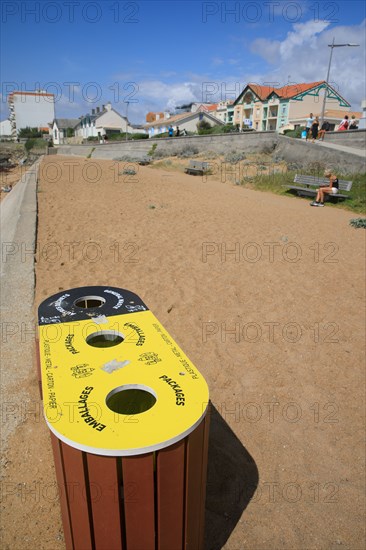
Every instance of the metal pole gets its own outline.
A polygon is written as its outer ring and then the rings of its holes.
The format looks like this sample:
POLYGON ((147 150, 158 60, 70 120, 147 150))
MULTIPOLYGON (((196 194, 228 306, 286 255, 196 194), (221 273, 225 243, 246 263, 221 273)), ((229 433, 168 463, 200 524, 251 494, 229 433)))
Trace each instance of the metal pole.
POLYGON ((333 36, 333 41, 331 45, 327 46, 331 48, 330 58, 329 61, 327 74, 326 81, 326 88, 324 96, 322 109, 320 117, 320 129, 323 123, 325 110, 327 93, 327 88, 329 84, 329 80, 331 63, 332 58, 333 48, 338 47, 357 47, 360 45, 358 44, 351 43, 339 44, 335 44, 335 39, 333 36))
POLYGON ((329 79, 331 63, 333 50, 334 46, 335 39, 333 36, 333 40, 332 45, 329 46, 331 49, 329 61, 327 74, 326 81, 326 85, 322 108, 319 125, 319 128, 321 128, 324 120, 324 116, 326 104, 327 91, 329 79))
POLYGON ((126 104, 126 132, 125 141, 128 141, 128 111, 129 101, 127 101, 126 104))

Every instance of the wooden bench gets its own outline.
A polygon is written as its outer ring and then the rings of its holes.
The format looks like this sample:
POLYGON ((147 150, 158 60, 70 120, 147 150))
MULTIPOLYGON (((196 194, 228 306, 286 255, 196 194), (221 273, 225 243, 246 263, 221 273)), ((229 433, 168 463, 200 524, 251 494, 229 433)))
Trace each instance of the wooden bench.
POLYGON ((144 157, 142 158, 137 161, 139 165, 149 165, 151 163, 151 159, 148 157, 144 157))
POLYGON ((209 163, 200 161, 190 160, 189 166, 185 168, 185 172, 188 174, 197 175, 203 175, 209 171, 209 163))
MULTIPOLYGON (((312 197, 316 196, 318 188, 322 186, 329 186, 329 179, 320 177, 298 174, 296 174, 293 182, 299 185, 282 185, 288 188, 288 190, 296 192, 298 196, 308 196, 312 197)), ((343 180, 339 180, 339 191, 350 191, 352 186, 352 181, 343 180)), ((338 192, 337 194, 327 194, 327 198, 332 199, 345 199, 349 198, 349 195, 342 194, 338 192)))

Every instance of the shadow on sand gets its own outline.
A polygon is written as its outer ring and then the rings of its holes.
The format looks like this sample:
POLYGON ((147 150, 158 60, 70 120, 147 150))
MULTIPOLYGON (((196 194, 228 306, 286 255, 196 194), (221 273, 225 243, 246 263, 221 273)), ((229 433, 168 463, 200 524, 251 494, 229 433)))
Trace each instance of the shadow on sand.
POLYGON ((258 484, 258 470, 254 460, 211 402, 211 418, 209 440, 207 489, 206 499, 205 550, 219 550, 224 546, 255 492, 258 484))

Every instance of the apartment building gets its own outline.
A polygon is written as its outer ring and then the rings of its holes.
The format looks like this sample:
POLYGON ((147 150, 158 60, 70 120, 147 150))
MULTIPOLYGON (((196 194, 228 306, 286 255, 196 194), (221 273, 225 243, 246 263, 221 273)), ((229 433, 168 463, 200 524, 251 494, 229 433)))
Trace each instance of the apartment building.
POLYGON ((21 129, 28 127, 35 128, 49 132, 49 123, 55 119, 55 95, 41 90, 38 91, 14 91, 8 95, 8 104, 10 113, 9 118, 11 126, 11 136, 15 139, 21 129))
POLYGON ((244 127, 248 127, 258 131, 277 131, 290 124, 295 124, 308 118, 310 112, 320 114, 325 93, 326 95, 326 110, 336 110, 342 115, 349 113, 350 105, 337 91, 324 81, 308 83, 301 83, 293 85, 289 85, 279 88, 254 84, 248 84, 235 101, 231 109, 232 113, 230 122, 242 129, 244 127))

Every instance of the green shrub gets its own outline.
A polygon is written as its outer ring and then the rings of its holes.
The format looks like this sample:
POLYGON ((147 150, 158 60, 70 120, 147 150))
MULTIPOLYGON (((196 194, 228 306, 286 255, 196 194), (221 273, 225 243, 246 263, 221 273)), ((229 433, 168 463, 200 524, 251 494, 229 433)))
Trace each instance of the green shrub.
POLYGON ((130 134, 130 139, 136 140, 145 139, 149 139, 149 138, 148 134, 140 133, 133 133, 135 134, 130 134))
POLYGON ((113 159, 114 161, 123 162, 127 162, 131 163, 136 162, 136 158, 134 158, 129 155, 124 155, 121 157, 114 157, 113 159))
POLYGON ((147 154, 147 155, 152 157, 153 156, 158 145, 157 143, 154 143, 151 148, 147 154))
POLYGON ((42 132, 35 128, 26 127, 19 130, 18 137, 21 138, 38 138, 42 137, 42 132))
POLYGON ((350 225, 356 228, 365 228, 366 230, 366 218, 358 218, 356 219, 351 219, 349 223, 350 223, 350 225))
POLYGON ((212 127, 210 123, 209 123, 205 120, 201 120, 201 121, 197 123, 197 130, 199 135, 206 133, 211 130, 212 127))
POLYGON ((26 150, 28 154, 30 151, 34 146, 36 142, 36 140, 34 139, 27 139, 27 140, 24 145, 24 146, 26 150))
POLYGON ((288 137, 298 138, 302 138, 301 137, 302 132, 305 130, 305 127, 299 127, 293 130, 284 130, 283 134, 288 137))
POLYGON ((246 158, 246 154, 242 152, 232 151, 225 155, 225 162, 232 164, 235 164, 242 160, 245 160, 246 158))
POLYGON ((127 168, 123 170, 122 174, 118 174, 121 175, 136 175, 137 171, 132 168, 127 168))
POLYGON ((199 152, 198 148, 192 145, 187 145, 181 149, 177 154, 178 157, 181 158, 187 158, 195 155, 199 153, 199 152))
POLYGON ((165 133, 158 134, 153 136, 154 139, 165 138, 169 137, 169 133, 167 132, 163 132, 165 133))
POLYGON ((170 156, 174 156, 176 154, 173 152, 165 152, 162 150, 156 150, 154 153, 154 159, 162 159, 162 158, 170 156))

